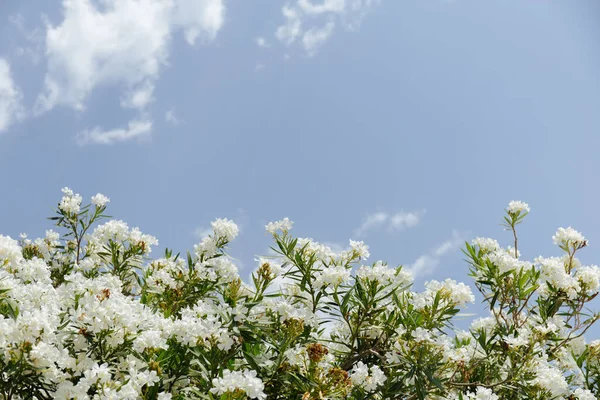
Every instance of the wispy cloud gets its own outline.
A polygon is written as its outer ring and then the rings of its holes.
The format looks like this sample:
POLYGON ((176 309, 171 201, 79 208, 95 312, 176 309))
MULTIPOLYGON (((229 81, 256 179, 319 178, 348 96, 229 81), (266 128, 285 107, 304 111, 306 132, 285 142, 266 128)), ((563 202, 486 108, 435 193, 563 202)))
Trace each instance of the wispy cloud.
POLYGON ((389 219, 389 215, 384 212, 378 212, 376 213, 367 215, 359 228, 355 229, 355 233, 357 236, 361 236, 365 235, 368 231, 381 226, 389 219))
POLYGON ((201 226, 199 227, 198 227, 194 230, 193 234, 197 239, 201 239, 208 236, 209 235, 213 232, 212 229, 213 228, 201 226))
POLYGON ((22 94, 20 90, 16 85, 13 80, 9 63, 4 59, 0 57, 0 133, 6 130, 14 122, 20 119, 24 116, 24 111, 22 105, 22 94))
POLYGON ((417 226, 420 222, 421 218, 425 212, 425 210, 418 212, 406 212, 402 211, 390 216, 390 226, 395 229, 400 230, 417 226))
POLYGON ((324 0, 314 3, 310 0, 297 0, 283 6, 282 12, 285 22, 276 28, 275 36, 283 45, 290 46, 300 39, 302 46, 309 56, 314 55, 318 49, 330 38, 336 26, 336 21, 340 22, 343 27, 350 30, 356 29, 365 15, 372 7, 380 2, 379 0, 355 0, 350 2, 343 0, 324 0), (329 22, 322 26, 323 18, 329 22))
POLYGON ((109 130, 103 130, 98 127, 80 132, 77 136, 77 141, 80 145, 95 144, 111 145, 115 143, 143 137, 150 136, 152 129, 152 121, 141 119, 143 120, 134 120, 130 121, 127 128, 121 128, 109 130))
POLYGON ((454 231, 451 238, 443 242, 433 249, 430 252, 419 257, 406 269, 411 272, 415 278, 429 275, 437 268, 441 261, 441 258, 449 253, 454 251, 461 247, 464 242, 464 237, 459 232, 454 231))
POLYGON ((170 108, 165 114, 165 121, 173 125, 178 125, 184 122, 183 121, 177 116, 174 108, 170 108))
POLYGON ((332 34, 335 27, 335 23, 331 21, 321 28, 312 28, 306 31, 302 39, 302 43, 304 48, 309 56, 313 56, 316 52, 329 38, 332 34))
POLYGON ((30 30, 25 27, 25 20, 22 14, 16 14, 9 16, 9 21, 17 30, 20 35, 24 38, 26 43, 17 47, 16 51, 17 55, 28 58, 34 64, 38 64, 43 57, 44 39, 44 34, 42 28, 37 28, 30 30))
POLYGON ((365 236, 370 231, 377 229, 399 230, 398 231, 417 226, 420 222, 422 217, 425 213, 425 209, 420 211, 407 212, 403 211, 391 214, 386 212, 377 212, 367 215, 360 226, 353 232, 358 236, 365 236))
POLYGON ((121 106, 124 108, 131 108, 140 110, 144 110, 154 99, 153 95, 154 91, 154 85, 151 81, 146 81, 128 92, 126 95, 126 97, 121 100, 121 106))
POLYGON ((260 47, 266 48, 270 47, 270 45, 268 41, 263 37, 257 37, 255 40, 257 45, 260 47))
POLYGON ((288 46, 295 42, 297 38, 301 35, 302 31, 301 20, 301 13, 295 8, 287 5, 282 8, 282 13, 286 21, 285 24, 279 26, 275 32, 275 36, 279 41, 288 46))

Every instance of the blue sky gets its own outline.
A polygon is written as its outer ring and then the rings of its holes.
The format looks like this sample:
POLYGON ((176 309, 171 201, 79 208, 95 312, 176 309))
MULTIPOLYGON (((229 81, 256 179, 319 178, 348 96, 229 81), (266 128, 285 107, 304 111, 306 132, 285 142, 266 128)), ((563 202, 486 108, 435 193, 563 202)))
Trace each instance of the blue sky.
POLYGON ((600 157, 600 4, 595 0, 324 0, 121 0, 44 2, 25 0, 0 2, 0 169, 2 173, 0 228, 14 238, 21 232, 41 236, 65 185, 88 198, 99 191, 111 197, 110 214, 158 237, 161 245, 180 251, 190 249, 213 218, 228 217, 240 223, 242 234, 231 248, 247 274, 253 266, 254 255, 265 253, 269 243, 263 225, 286 216, 295 221, 294 234, 345 247, 349 238, 365 240, 371 247, 372 258, 418 267, 417 288, 425 279, 466 278, 467 268, 459 248, 461 240, 490 235, 509 245, 510 236, 500 228, 503 209, 513 198, 528 201, 533 209, 521 229, 521 250, 526 259, 559 254, 550 239, 558 226, 572 226, 584 233, 592 245, 580 254, 584 263, 597 263, 600 256, 600 228, 598 212, 600 157))

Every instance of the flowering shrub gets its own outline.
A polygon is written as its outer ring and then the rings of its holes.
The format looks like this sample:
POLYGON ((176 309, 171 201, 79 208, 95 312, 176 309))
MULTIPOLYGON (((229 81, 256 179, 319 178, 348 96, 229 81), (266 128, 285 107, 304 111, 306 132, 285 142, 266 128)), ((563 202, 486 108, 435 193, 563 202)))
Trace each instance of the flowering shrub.
POLYGON ((520 260, 516 228, 530 210, 526 203, 510 202, 503 222, 512 233, 511 247, 503 248, 493 239, 478 238, 464 245, 472 278, 490 313, 474 321, 467 332, 455 328, 452 321, 462 306, 475 300, 469 286, 451 280, 427 282, 425 292, 412 292, 410 273, 379 261, 366 266, 369 250, 363 242, 350 241, 350 249, 337 253, 313 240, 291 236, 292 222, 286 219, 267 225, 277 257, 260 258, 250 286, 243 282, 225 248, 239 233, 234 222, 221 218, 212 223, 212 232, 184 257, 166 250, 161 258, 149 258, 158 241, 121 221, 104 219, 109 199, 98 193, 90 205, 82 206, 82 197, 65 187, 54 221, 61 233, 47 230, 45 238, 32 240, 23 235, 20 242, 0 235, 0 399, 9 399, 275 399, 596 399, 600 392, 600 341, 586 343, 583 335, 599 317, 584 307, 599 293, 600 268, 581 265, 575 255, 589 243, 573 228, 559 229, 553 238, 563 256, 520 260))

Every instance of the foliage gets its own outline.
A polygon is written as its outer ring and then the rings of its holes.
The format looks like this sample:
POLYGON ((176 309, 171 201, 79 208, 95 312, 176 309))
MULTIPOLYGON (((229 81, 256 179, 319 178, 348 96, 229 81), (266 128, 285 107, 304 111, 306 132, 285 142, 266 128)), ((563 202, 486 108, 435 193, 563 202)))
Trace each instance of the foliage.
POLYGON ((411 291, 411 275, 401 267, 393 268, 380 261, 363 266, 370 253, 365 243, 350 241, 350 248, 338 253, 312 240, 291 236, 292 222, 286 219, 267 225, 276 256, 260 258, 250 286, 242 281, 226 248, 239 232, 234 222, 220 218, 212 223, 213 232, 184 257, 167 249, 161 258, 149 258, 158 240, 118 220, 106 220, 107 197, 97 194, 90 205, 82 206, 82 197, 66 188, 53 220, 63 234, 48 230, 44 239, 0 237, 0 399, 248 399, 573 399, 588 400, 600 395, 600 341, 585 343, 584 334, 600 316, 585 307, 598 294, 600 271, 596 266, 582 266, 575 255, 589 243, 576 230, 559 228, 553 239, 563 253, 562 257, 538 258, 531 263, 520 259, 516 229, 530 211, 526 203, 510 202, 504 222, 512 234, 512 247, 503 248, 493 239, 476 238, 464 248, 474 285, 482 295, 490 315, 474 320, 468 331, 457 330, 452 323, 462 307, 475 299, 469 286, 451 280, 427 282, 425 292, 411 291))

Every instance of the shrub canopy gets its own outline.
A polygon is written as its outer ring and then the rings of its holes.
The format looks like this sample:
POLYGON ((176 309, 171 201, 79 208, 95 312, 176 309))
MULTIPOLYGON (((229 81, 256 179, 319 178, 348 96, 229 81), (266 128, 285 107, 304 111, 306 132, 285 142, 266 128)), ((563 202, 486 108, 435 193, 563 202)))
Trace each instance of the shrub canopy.
POLYGON ((401 267, 392 267, 381 261, 366 265, 370 250, 363 242, 351 241, 348 249, 338 253, 311 239, 293 237, 288 218, 265 226, 272 236, 274 256, 259 258, 250 284, 243 282, 225 249, 238 234, 238 227, 230 220, 216 219, 211 232, 188 255, 176 254, 167 249, 160 257, 151 258, 158 240, 119 220, 107 220, 105 212, 109 199, 98 193, 89 205, 82 205, 82 197, 66 187, 53 219, 59 232, 48 230, 44 238, 32 240, 23 235, 19 241, 0 235, 0 399, 267 399, 595 399, 600 393, 600 341, 585 342, 584 334, 600 316, 585 307, 597 295, 600 285, 600 268, 581 265, 576 254, 589 244, 581 234, 571 228, 559 228, 553 239, 563 255, 529 261, 520 259, 516 229, 530 211, 524 202, 510 202, 503 223, 511 233, 510 247, 501 247, 495 239, 477 238, 463 247, 474 286, 482 295, 489 314, 473 321, 468 331, 456 329, 452 323, 463 305, 475 301, 470 286, 451 280, 427 282, 423 292, 411 291, 412 275, 401 267))

